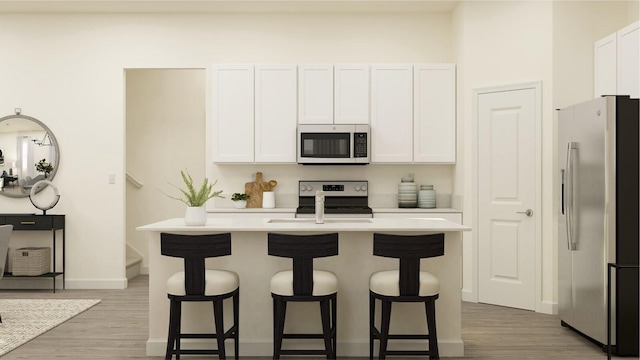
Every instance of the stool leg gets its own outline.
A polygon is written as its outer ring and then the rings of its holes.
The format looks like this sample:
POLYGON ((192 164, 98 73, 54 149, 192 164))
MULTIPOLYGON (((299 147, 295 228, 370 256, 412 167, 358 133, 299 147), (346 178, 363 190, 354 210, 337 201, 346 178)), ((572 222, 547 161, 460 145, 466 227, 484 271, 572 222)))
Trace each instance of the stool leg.
POLYGON ((386 355, 388 340, 389 330, 390 326, 391 308, 392 303, 387 300, 382 300, 382 314, 381 329, 380 344, 379 359, 385 359, 386 355))
POLYGON ((337 359, 337 294, 334 294, 331 299, 332 305, 332 322, 333 326, 332 328, 332 332, 333 338, 332 336, 333 344, 332 342, 333 350, 333 359, 337 359))
POLYGON ((371 293, 370 292, 369 311, 369 330, 370 334, 369 355, 369 360, 373 360, 374 346, 374 340, 375 318, 375 299, 371 293))
POLYGON ((429 301, 425 302, 426 315, 427 319, 427 323, 429 334, 429 359, 439 359, 439 353, 438 348, 436 326, 435 307, 435 303, 434 299, 429 301))
POLYGON ((175 348, 176 360, 180 360, 181 338, 181 308, 182 302, 180 301, 175 301, 176 316, 175 329, 175 336, 174 334, 175 340, 175 348))
POLYGON ((234 358, 237 359, 239 358, 239 289, 238 291, 233 297, 233 302, 234 322, 234 326, 235 330, 234 337, 234 358))
POLYGON ((218 350, 219 359, 226 359, 224 331, 223 306, 222 300, 213 300, 214 315, 214 319, 216 331, 216 335, 218 350))
POLYGON ((329 300, 325 299, 320 301, 321 318, 322 322, 323 334, 324 341, 326 354, 327 359, 331 359, 333 355, 333 351, 331 343, 331 334, 329 300))
POLYGON ((280 298, 273 297, 274 313, 274 352, 273 359, 280 359, 280 352, 282 345, 286 312, 286 302, 280 298))
POLYGON ((168 330, 167 346, 166 348, 165 359, 168 360, 172 358, 172 354, 176 338, 176 301, 170 299, 170 316, 168 330))

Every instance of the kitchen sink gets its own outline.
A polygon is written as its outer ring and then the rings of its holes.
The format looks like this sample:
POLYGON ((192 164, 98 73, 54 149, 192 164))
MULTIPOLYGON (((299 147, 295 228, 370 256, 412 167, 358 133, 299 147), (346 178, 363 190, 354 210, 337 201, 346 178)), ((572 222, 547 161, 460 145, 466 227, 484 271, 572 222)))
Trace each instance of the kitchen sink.
MULTIPOLYGON (((315 218, 286 218, 284 219, 269 219, 266 223, 293 223, 291 224, 300 223, 315 223, 315 218)), ((333 218, 329 219, 324 219, 324 223, 372 223, 371 219, 355 218, 333 218)))

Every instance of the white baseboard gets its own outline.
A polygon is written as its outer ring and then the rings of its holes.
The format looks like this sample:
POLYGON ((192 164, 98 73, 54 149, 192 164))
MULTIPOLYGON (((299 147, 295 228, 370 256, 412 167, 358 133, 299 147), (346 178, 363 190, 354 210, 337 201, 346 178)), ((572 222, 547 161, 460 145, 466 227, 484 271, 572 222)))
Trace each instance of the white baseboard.
MULTIPOLYGON (((240 356, 245 357, 270 357, 273 353, 273 344, 271 339, 265 340, 248 341, 244 340, 240 342, 240 356)), ((369 342, 368 340, 359 342, 338 342, 338 357, 367 357, 369 354, 369 342)), ((464 357, 464 345, 462 340, 438 340, 439 353, 441 357, 464 357)), ((164 356, 166 349, 166 339, 149 339, 146 344, 146 356, 164 356)), ((422 342, 416 346, 414 341, 403 341, 402 343, 394 342, 394 349, 407 349, 424 348, 425 344, 422 342)), ((189 348, 202 349, 202 346, 196 346, 198 340, 188 339, 183 339, 181 343, 181 348, 189 348)), ((233 354, 233 343, 228 341, 227 344, 227 355, 233 354)), ((317 342, 312 342, 310 348, 320 348, 317 342)), ((287 348, 292 349, 298 348, 291 343, 287 343, 287 348)), ((300 341, 295 341, 300 347, 309 346, 300 341)))
POLYGON ((142 266, 140 270, 140 274, 145 275, 149 275, 149 267, 147 266, 142 266))
POLYGON ((126 278, 118 279, 70 279, 66 278, 66 288, 69 289, 126 289, 128 283, 126 278))
MULTIPOLYGON (((26 277, 3 277, 0 283, 0 289, 5 290, 53 290, 53 279, 46 277, 32 277, 34 278, 26 277)), ((56 289, 62 289, 62 278, 57 276, 55 284, 56 289)))
POLYGON ((461 291, 461 295, 462 301, 471 302, 477 303, 478 302, 474 292, 472 290, 466 289, 462 289, 461 291))
POLYGON ((540 304, 540 308, 539 312, 542 313, 552 315, 557 315, 558 313, 558 306, 557 302, 546 301, 542 301, 540 304))

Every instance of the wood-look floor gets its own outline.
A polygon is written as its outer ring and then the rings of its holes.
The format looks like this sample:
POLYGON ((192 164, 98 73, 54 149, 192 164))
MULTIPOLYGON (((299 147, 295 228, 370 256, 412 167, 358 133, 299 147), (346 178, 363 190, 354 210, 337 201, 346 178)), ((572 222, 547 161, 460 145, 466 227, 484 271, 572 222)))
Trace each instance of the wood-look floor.
MULTIPOLYGON (((156 357, 145 357, 145 350, 148 331, 148 276, 140 276, 129 282, 129 288, 124 290, 59 290, 56 294, 43 290, 16 291, 0 290, 0 298, 101 298, 101 303, 2 357, 2 360, 23 359, 160 359, 156 357)), ((496 306, 462 302, 462 337, 465 344, 465 359, 606 359, 606 354, 598 347, 561 326, 558 317, 496 306)), ((182 358, 195 360, 207 358, 199 356, 185 356, 182 358)), ((411 359, 406 357, 395 357, 395 359, 411 359)))

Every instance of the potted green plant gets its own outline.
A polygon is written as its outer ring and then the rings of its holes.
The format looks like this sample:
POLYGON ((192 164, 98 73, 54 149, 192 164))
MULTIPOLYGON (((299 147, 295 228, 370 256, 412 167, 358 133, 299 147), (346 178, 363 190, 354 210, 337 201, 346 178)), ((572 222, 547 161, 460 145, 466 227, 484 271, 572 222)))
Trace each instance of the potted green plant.
POLYGON ((234 193, 232 196, 231 200, 234 201, 234 206, 237 208, 246 208, 247 200, 250 196, 244 193, 234 193))
POLYGON ((183 197, 177 197, 166 194, 164 194, 171 198, 182 202, 188 205, 185 216, 185 225, 204 225, 206 222, 206 210, 204 206, 209 199, 216 197, 225 198, 221 195, 223 190, 216 191, 212 188, 217 184, 217 180, 211 183, 208 178, 204 178, 202 185, 198 189, 194 184, 193 179, 187 171, 181 171, 181 175, 184 183, 187 189, 183 189, 175 185, 170 184, 178 189, 182 193, 183 197))

